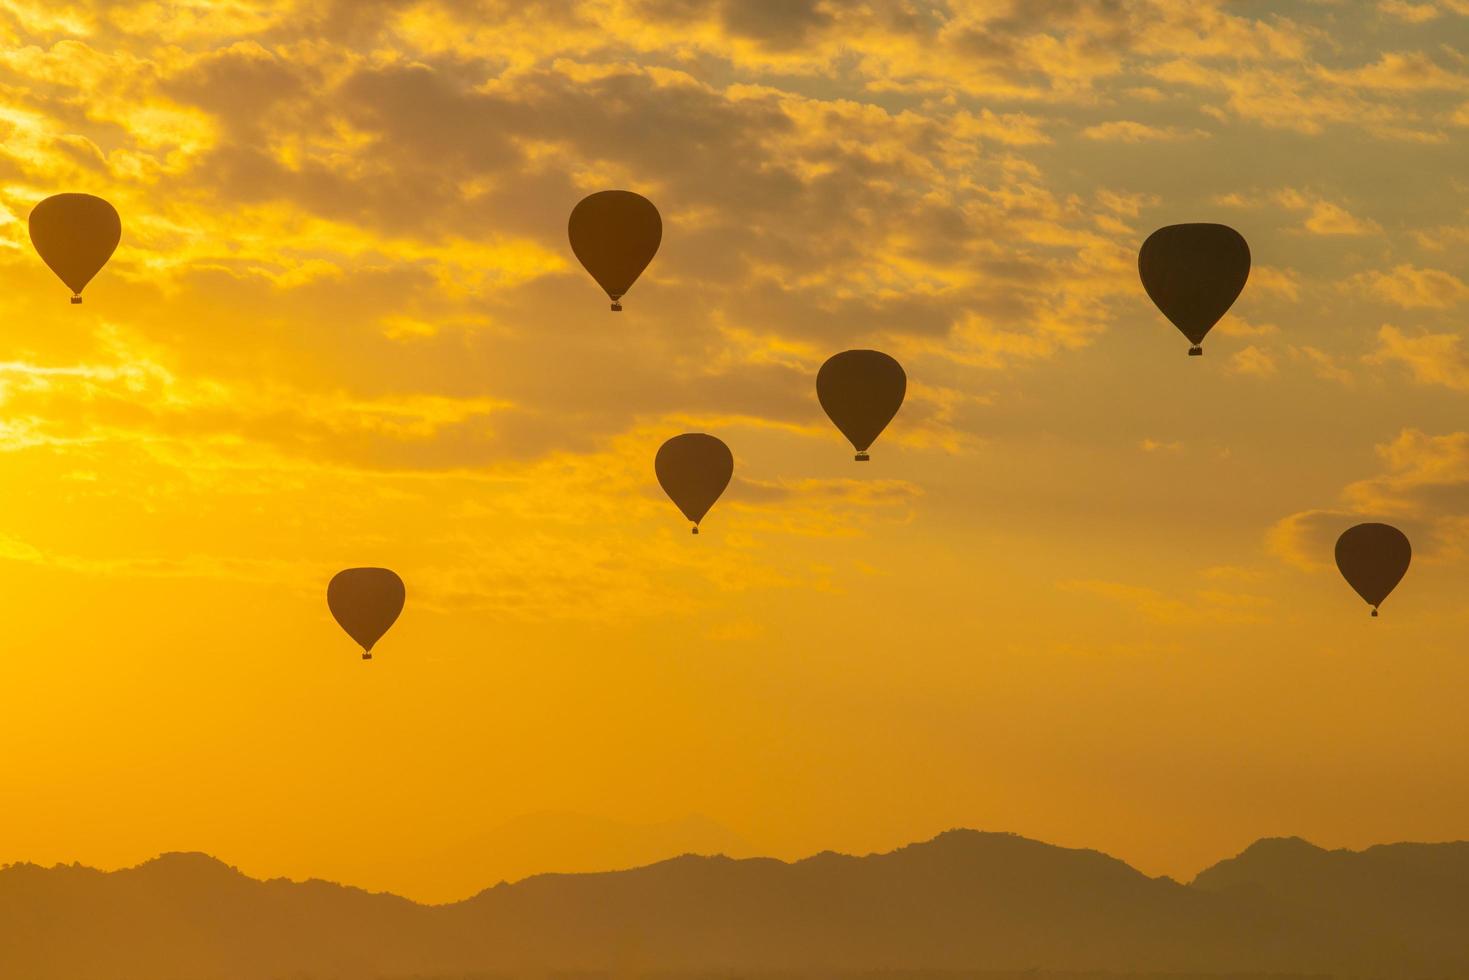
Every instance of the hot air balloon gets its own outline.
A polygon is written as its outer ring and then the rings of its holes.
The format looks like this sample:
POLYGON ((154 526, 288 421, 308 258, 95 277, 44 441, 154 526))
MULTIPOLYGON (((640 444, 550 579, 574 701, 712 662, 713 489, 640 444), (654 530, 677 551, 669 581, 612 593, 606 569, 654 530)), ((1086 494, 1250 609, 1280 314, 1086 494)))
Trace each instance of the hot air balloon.
POLYGON ((71 303, 82 303, 81 292, 112 256, 121 238, 121 223, 117 211, 105 200, 88 194, 64 193, 47 198, 36 205, 29 216, 30 237, 40 257, 73 292, 71 303))
POLYGON ((693 524, 692 534, 698 534, 700 522, 727 487, 732 477, 734 462, 731 451, 722 440, 704 433, 686 433, 667 440, 659 449, 655 458, 655 472, 660 485, 682 512, 693 524))
POLYGON ((1335 547, 1335 559, 1341 574, 1359 595, 1373 607, 1371 616, 1378 617, 1378 607, 1401 580, 1408 569, 1411 557, 1411 546, 1406 536, 1396 528, 1382 523, 1363 523, 1350 528, 1339 537, 1335 547))
POLYGON ((656 207, 640 194, 622 190, 609 190, 592 194, 578 203, 571 213, 568 230, 571 246, 577 258, 610 297, 612 311, 621 311, 620 299, 631 287, 653 258, 661 242, 662 222, 656 207))
POLYGON ((1249 274, 1251 259, 1248 243, 1236 230, 1222 224, 1192 223, 1166 226, 1153 232, 1141 246, 1138 261, 1140 277, 1147 293, 1158 308, 1191 341, 1190 356, 1202 355, 1202 341, 1207 333, 1230 308, 1243 289, 1249 274))
POLYGON ((857 461, 868 461, 868 448, 895 416, 903 401, 906 391, 906 375, 900 364, 891 356, 875 350, 850 350, 835 355, 826 361, 818 372, 817 387, 818 398, 827 415, 854 446, 857 461))
POLYGON ((395 622, 403 609, 406 593, 404 584, 397 574, 387 568, 359 567, 342 570, 332 578, 327 588, 327 602, 337 623, 364 649, 363 660, 372 659, 372 648, 395 622))

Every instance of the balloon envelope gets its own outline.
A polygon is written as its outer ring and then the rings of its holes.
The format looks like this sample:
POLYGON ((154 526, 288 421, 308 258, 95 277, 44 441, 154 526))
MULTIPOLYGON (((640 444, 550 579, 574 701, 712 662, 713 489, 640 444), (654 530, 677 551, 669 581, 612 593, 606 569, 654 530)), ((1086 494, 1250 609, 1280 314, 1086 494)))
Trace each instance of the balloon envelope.
POLYGON ((29 217, 29 229, 33 244, 41 258, 73 292, 73 302, 80 302, 80 293, 111 257, 120 241, 121 223, 117 211, 105 200, 88 194, 64 193, 47 198, 35 206, 29 217))
POLYGON ((698 524, 727 487, 732 477, 734 461, 728 446, 718 438, 704 433, 687 433, 669 439, 659 449, 655 458, 655 472, 660 485, 687 518, 695 525, 693 533, 698 533, 698 524))
POLYGON ((826 413, 857 451, 857 461, 867 460, 867 450, 895 416, 903 401, 906 391, 906 375, 900 364, 889 355, 873 350, 850 350, 828 358, 817 374, 817 396, 826 413))
POLYGON ((622 309, 618 301, 631 287, 653 258, 661 242, 662 222, 656 207, 640 194, 622 190, 610 190, 592 194, 577 204, 571 214, 568 226, 570 244, 577 258, 610 297, 613 311, 622 309))
POLYGON ((336 574, 329 583, 327 593, 328 605, 336 621, 364 649, 364 659, 370 659, 372 648, 395 622, 404 607, 406 591, 401 578, 390 569, 370 567, 348 568, 336 574))
POLYGON ((1350 528, 1341 535, 1335 547, 1336 563, 1343 576, 1359 595, 1373 607, 1373 615, 1377 616, 1377 608, 1404 577, 1411 559, 1411 546, 1406 536, 1396 528, 1382 523, 1363 523, 1350 528))
POLYGON ((1222 224, 1192 223, 1166 226, 1152 233, 1142 245, 1138 260, 1140 277, 1147 293, 1158 308, 1193 344, 1190 354, 1201 353, 1201 344, 1206 334, 1230 308, 1243 289, 1249 273, 1251 258, 1247 242, 1236 230, 1222 224))

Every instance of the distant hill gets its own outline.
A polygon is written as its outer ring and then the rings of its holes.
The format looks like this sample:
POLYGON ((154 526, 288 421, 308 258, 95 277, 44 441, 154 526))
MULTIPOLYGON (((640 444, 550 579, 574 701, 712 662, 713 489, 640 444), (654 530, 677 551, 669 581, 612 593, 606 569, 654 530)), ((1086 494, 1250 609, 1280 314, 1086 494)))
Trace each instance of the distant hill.
POLYGON ((1330 943, 1340 945, 1349 937, 1360 951, 1357 969, 1389 976, 1411 962, 1419 975, 1464 976, 1469 958, 1469 842, 1379 845, 1360 852, 1343 850, 1327 851, 1298 838, 1260 840, 1235 858, 1226 860, 1198 874, 1192 886, 1271 913, 1279 922, 1324 923, 1330 943))
POLYGON ((1064 849, 1010 835, 960 830, 885 854, 855 858, 826 852, 798 862, 685 856, 634 870, 596 874, 544 875, 496 886, 462 902, 435 907, 319 881, 253 880, 203 854, 169 854, 133 869, 106 873, 78 867, 15 865, 0 870, 0 977, 35 980, 367 980, 374 978, 581 975, 817 978, 884 974, 891 979, 981 972, 1030 976, 1093 973, 1170 975, 1277 974, 1469 979, 1469 844, 1404 844, 1330 853, 1299 840, 1266 840, 1204 872, 1191 885, 1150 877, 1096 851, 1064 849))
POLYGON ((752 854, 748 841, 714 821, 697 815, 650 823, 625 822, 568 811, 543 811, 518 816, 465 839, 447 840, 425 854, 424 860, 441 870, 441 876, 453 879, 445 898, 454 898, 503 879, 514 880, 544 872, 574 872, 643 866, 675 854, 752 854))

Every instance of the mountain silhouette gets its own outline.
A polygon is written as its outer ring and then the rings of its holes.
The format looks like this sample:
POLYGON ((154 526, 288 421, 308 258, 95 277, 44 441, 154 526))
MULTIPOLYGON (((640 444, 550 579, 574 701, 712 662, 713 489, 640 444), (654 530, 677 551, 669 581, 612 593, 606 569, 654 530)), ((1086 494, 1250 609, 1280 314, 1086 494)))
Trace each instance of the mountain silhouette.
POLYGON ((1185 883, 1147 876, 1100 852, 1056 847, 1013 835, 957 830, 891 852, 858 858, 827 852, 799 861, 685 856, 628 871, 538 876, 489 888, 464 901, 435 907, 320 881, 254 880, 203 854, 169 854, 131 869, 106 873, 76 866, 13 865, 0 870, 0 976, 38 980, 278 980, 573 975, 719 977, 935 976, 942 973, 1045 974, 1325 974, 1380 977, 1469 977, 1469 844, 1397 844, 1356 851, 1326 851, 1299 840, 1264 840, 1185 883))
POLYGON ((460 839, 448 838, 426 852, 424 860, 444 870, 440 876, 445 897, 457 897, 502 878, 519 879, 540 872, 582 872, 644 866, 673 854, 752 854, 751 844, 736 833, 705 816, 691 815, 649 823, 623 821, 576 812, 548 810, 522 815, 460 839))
POLYGON ((1260 840, 1238 856, 1219 863, 1199 874, 1192 885, 1263 909, 1270 908, 1281 922, 1330 922, 1333 937, 1340 943, 1350 936, 1360 952, 1356 970, 1391 976, 1404 962, 1415 962, 1423 975, 1463 975, 1469 962, 1469 843, 1378 845, 1359 852, 1322 849, 1298 838, 1260 840), (1445 938, 1460 937, 1445 945, 1445 938))

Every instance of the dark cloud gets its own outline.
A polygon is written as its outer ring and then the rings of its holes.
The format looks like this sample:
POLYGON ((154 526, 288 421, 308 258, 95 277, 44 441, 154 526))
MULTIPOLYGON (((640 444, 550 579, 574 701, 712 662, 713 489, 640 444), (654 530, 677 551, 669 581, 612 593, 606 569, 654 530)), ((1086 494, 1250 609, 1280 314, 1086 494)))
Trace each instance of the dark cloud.
MULTIPOLYGON (((970 92, 941 72, 983 70, 1014 89, 1024 75, 1039 93, 1072 57, 1101 59, 1123 51, 1150 16, 1186 26, 1173 5, 1044 1, 979 11, 962 4, 648 0, 605 8, 572 3, 369 0, 320 4, 248 38, 207 38, 153 60, 86 56, 141 100, 209 113, 217 141, 196 150, 149 149, 154 168, 136 181, 167 179, 166 204, 134 233, 142 248, 188 256, 163 272, 118 256, 141 312, 141 335, 171 346, 174 366, 231 384, 267 376, 307 390, 329 377, 346 398, 387 399, 414 394, 505 402, 497 411, 441 425, 439 454, 366 427, 340 448, 354 459, 383 455, 417 464, 596 445, 643 420, 678 413, 816 422, 808 375, 825 355, 854 345, 891 344, 969 363, 1038 356, 1083 343, 1107 322, 1128 229, 1097 230, 1089 205, 1048 188, 1046 175, 995 132, 1011 116, 974 113, 970 92), (665 247, 616 320, 568 251, 564 223, 577 198, 608 181, 648 194, 665 216, 665 247), (947 97, 889 103, 822 70, 836 56, 894 83, 916 77, 947 87, 947 97), (746 54, 767 53, 811 84, 777 87, 746 54), (249 344, 198 343, 164 309, 249 344), (718 78, 686 69, 726 57, 718 78)), ((77 91, 37 85, 25 97, 74 131, 65 147, 76 167, 130 166, 109 154, 128 139, 125 125, 92 117, 77 91)), ((96 47, 119 46, 104 27, 96 47)), ((289 444, 282 425, 260 428, 289 444)), ((932 405, 921 422, 945 423, 932 405)))
POLYGON ((269 126, 295 125, 304 122, 299 116, 276 118, 276 109, 284 104, 298 107, 308 100, 311 90, 321 83, 320 75, 309 66, 278 56, 256 42, 240 42, 201 56, 184 69, 161 80, 160 90, 171 98, 206 109, 239 140, 261 139, 269 126))
POLYGON ((788 49, 796 47, 807 41, 812 32, 831 25, 834 19, 828 11, 826 3, 819 0, 726 0, 720 6, 721 19, 725 27, 736 35, 758 39, 777 49, 788 49))
MULTIPOLYGON (((536 69, 477 79, 422 63, 356 68, 329 85, 258 47, 238 45, 192 64, 168 83, 171 95, 219 114, 239 116, 238 91, 253 85, 265 94, 249 126, 239 126, 188 175, 200 201, 288 204, 293 212, 357 225, 372 233, 440 243, 512 236, 567 259, 567 270, 519 285, 484 285, 466 309, 497 327, 470 333, 437 325, 467 311, 443 295, 444 268, 383 253, 344 259, 291 250, 289 228, 279 256, 282 276, 297 262, 325 257, 339 272, 256 298, 260 280, 246 271, 209 289, 210 300, 240 292, 239 306, 283 317, 305 305, 328 313, 288 338, 279 359, 304 375, 329 363, 353 391, 378 395, 421 390, 458 398, 494 395, 513 407, 443 436, 444 460, 594 446, 639 420, 671 412, 747 416, 804 424, 818 421, 808 371, 830 352, 888 337, 944 338, 959 319, 976 310, 1023 330, 1069 274, 1064 255, 1035 250, 1015 223, 1054 220, 1044 196, 1002 193, 1003 173, 946 201, 933 194, 952 137, 942 120, 759 92, 727 93, 684 77, 631 69, 536 69), (609 321, 597 292, 571 259, 564 239, 565 215, 582 193, 575 172, 585 166, 617 168, 662 207, 667 247, 629 298, 630 314, 609 321), (728 331, 809 342, 816 353, 806 369, 730 356, 728 331), (338 155, 287 162, 269 146, 330 131, 337 119, 359 140, 338 155), (893 267, 916 263, 975 281, 962 287, 889 281, 893 267), (390 339, 380 322, 389 311, 409 316, 436 331, 432 337, 390 339)), ((405 448, 388 456, 427 462, 427 455, 405 448)), ((990 166, 971 151, 972 166, 990 166)))

